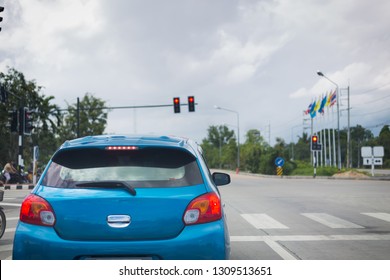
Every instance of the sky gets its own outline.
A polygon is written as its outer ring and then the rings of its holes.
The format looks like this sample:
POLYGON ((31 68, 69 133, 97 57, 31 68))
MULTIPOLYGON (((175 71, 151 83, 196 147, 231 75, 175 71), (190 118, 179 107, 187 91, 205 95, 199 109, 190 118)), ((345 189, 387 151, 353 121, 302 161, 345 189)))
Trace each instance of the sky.
POLYGON ((247 130, 258 129, 266 141, 274 146, 276 137, 283 138, 287 143, 296 142, 303 131, 310 133, 311 122, 314 131, 324 128, 337 128, 337 105, 312 118, 303 113, 311 103, 339 86, 340 129, 346 128, 349 108, 351 126, 361 125, 371 130, 377 136, 383 125, 390 123, 390 1, 384 0, 185 0, 11 0, 0 0, 0 5, 5 7, 0 35, 0 71, 5 72, 9 66, 23 73, 27 80, 35 80, 38 86, 43 86, 42 95, 56 97, 52 102, 63 108, 75 103, 87 93, 104 100, 109 107, 156 105, 172 105, 174 97, 180 97, 182 103, 187 103, 187 96, 195 96, 196 111, 191 113, 182 105, 180 114, 173 114, 173 107, 126 109, 114 109, 109 112, 106 133, 173 135, 188 137, 200 142, 207 137, 207 129, 211 126, 226 125, 240 135, 240 143, 244 143, 247 130), (317 75, 318 70, 329 79, 317 75), (348 108, 348 91, 350 103, 348 108))

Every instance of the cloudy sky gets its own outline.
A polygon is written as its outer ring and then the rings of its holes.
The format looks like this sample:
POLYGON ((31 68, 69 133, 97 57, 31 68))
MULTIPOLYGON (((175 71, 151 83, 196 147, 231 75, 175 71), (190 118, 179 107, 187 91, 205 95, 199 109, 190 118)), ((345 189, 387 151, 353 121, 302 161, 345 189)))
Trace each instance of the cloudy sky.
MULTIPOLYGON (((332 83, 316 74, 319 69, 340 88, 341 129, 347 126, 347 88, 350 87, 351 126, 358 124, 370 129, 376 134, 384 124, 390 124, 390 2, 386 0, 207 0, 78 0, 0 0, 0 4, 5 7, 0 35, 0 71, 6 71, 8 65, 24 73, 28 80, 36 80, 37 84, 44 87, 43 94, 55 96, 54 102, 64 109, 67 103, 73 104, 87 92, 106 101, 110 107, 172 104, 172 97, 180 97, 182 102, 187 102, 187 96, 193 95, 198 104, 194 113, 189 113, 185 106, 180 114, 174 114, 172 107, 149 109, 116 109, 109 113, 107 133, 137 133, 179 135, 200 141, 205 138, 210 125, 227 125, 233 130, 237 130, 237 116, 239 116, 240 142, 244 141, 248 129, 259 129, 264 138, 274 144, 276 137, 283 137, 287 143, 296 141, 304 126, 310 126, 310 118, 302 113, 310 103, 336 87, 332 83), (234 111, 216 110, 214 105, 234 111)), ((335 106, 313 120, 315 129, 337 125, 335 106)))

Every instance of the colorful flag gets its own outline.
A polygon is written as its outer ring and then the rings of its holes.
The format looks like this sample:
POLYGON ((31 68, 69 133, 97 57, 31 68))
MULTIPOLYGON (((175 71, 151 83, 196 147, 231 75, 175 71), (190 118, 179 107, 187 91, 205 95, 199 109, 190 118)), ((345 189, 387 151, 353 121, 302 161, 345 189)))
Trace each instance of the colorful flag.
POLYGON ((313 103, 314 102, 310 103, 308 107, 304 112, 305 115, 309 114, 311 110, 311 107, 313 103))
POLYGON ((327 101, 327 96, 325 93, 325 95, 322 99, 320 106, 318 110, 319 113, 324 114, 324 108, 327 101))
POLYGON ((333 106, 337 101, 337 96, 336 89, 335 89, 331 96, 330 105, 331 106, 333 106))
POLYGON ((317 113, 318 112, 320 108, 321 104, 321 97, 319 97, 318 100, 318 102, 316 102, 316 105, 314 109, 317 113))
POLYGON ((331 103, 331 92, 332 94, 331 90, 328 94, 327 92, 327 100, 325 106, 325 107, 329 107, 331 103))
POLYGON ((314 118, 316 116, 316 112, 315 107, 317 106, 317 102, 315 100, 312 104, 311 108, 310 113, 311 118, 314 118))

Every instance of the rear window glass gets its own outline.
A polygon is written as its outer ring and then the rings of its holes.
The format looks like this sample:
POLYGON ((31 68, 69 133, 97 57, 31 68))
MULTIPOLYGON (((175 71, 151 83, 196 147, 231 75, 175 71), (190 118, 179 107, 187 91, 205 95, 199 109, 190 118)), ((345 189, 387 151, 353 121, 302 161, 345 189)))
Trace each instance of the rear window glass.
POLYGON ((55 155, 46 173, 42 183, 47 186, 67 188, 76 187, 76 184, 86 182, 113 181, 124 181, 135 187, 173 187, 188 186, 202 184, 203 182, 195 157, 184 150, 163 148, 146 148, 135 150, 124 151, 89 148, 89 149, 62 150, 55 155))

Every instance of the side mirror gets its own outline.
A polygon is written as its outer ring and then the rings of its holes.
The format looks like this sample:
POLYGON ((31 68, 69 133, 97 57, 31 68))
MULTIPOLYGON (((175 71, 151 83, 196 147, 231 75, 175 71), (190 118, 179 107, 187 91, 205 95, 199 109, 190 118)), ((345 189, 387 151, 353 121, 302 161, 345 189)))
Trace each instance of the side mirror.
POLYGON ((226 185, 230 183, 231 181, 230 175, 224 173, 216 172, 212 174, 212 176, 214 183, 218 186, 226 185))

